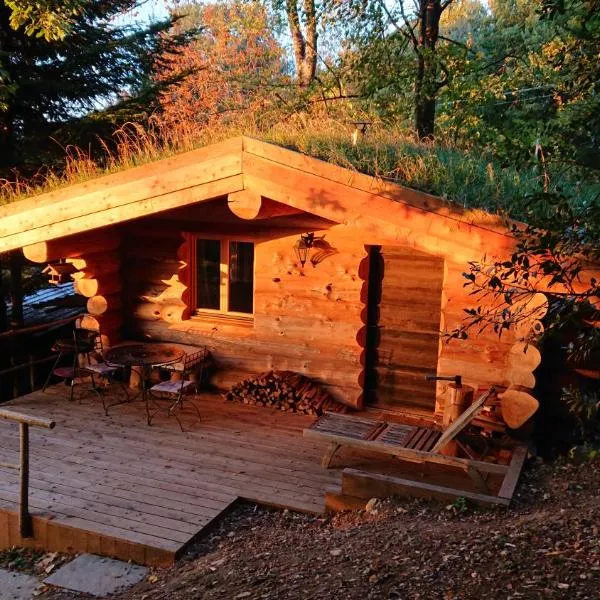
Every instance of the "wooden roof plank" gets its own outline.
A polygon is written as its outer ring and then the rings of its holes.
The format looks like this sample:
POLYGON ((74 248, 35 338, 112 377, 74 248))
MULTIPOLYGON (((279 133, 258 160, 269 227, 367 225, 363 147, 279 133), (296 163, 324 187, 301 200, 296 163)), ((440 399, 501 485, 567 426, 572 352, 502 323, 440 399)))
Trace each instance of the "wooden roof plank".
POLYGON ((194 203, 209 200, 236 191, 243 189, 243 179, 241 174, 231 176, 157 196, 138 200, 128 203, 81 214, 77 216, 20 232, 16 231, 11 234, 0 237, 0 252, 85 231, 138 218, 194 203))
POLYGON ((196 165, 205 161, 227 155, 241 155, 242 145, 242 137, 236 137, 221 142, 135 167, 114 173, 99 176, 84 182, 70 185, 52 191, 0 206, 0 220, 8 216, 55 203, 88 195, 97 192, 101 192, 121 185, 135 183, 148 178, 160 176, 171 171, 196 165))

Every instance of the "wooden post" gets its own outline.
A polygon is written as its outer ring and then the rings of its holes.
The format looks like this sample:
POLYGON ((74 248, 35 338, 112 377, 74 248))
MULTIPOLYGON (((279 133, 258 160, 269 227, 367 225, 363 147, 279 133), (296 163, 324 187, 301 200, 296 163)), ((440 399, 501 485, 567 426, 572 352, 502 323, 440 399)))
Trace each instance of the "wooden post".
POLYGON ((29 424, 21 422, 20 425, 20 496, 19 517, 20 535, 24 538, 32 537, 33 533, 31 515, 29 514, 28 499, 29 467, 29 424))
MULTIPOLYGON (((444 406, 443 420, 442 422, 444 431, 460 416, 473 400, 474 388, 468 386, 452 383, 447 387, 450 391, 450 395, 444 406)), ((458 449, 457 441, 452 440, 439 452, 447 456, 456 456, 458 449)))
POLYGON ((31 353, 28 355, 29 377, 30 392, 33 392, 35 389, 35 366, 34 357, 31 353))

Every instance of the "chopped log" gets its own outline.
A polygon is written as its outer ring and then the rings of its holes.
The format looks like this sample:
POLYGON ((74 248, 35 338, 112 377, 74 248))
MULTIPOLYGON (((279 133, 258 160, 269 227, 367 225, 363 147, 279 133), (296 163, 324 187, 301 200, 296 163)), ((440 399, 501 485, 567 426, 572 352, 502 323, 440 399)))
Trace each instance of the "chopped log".
POLYGON ((513 345, 509 352, 509 363, 511 367, 518 369, 528 370, 532 372, 538 367, 541 362, 541 354, 538 348, 533 343, 519 342, 513 345))
POLYGON ((92 279, 79 279, 74 282, 74 288, 75 292, 86 297, 90 298, 97 295, 109 295, 117 293, 121 290, 121 281, 117 273, 113 275, 106 276, 100 280, 94 278, 92 279))
POLYGON ((74 265, 80 271, 72 275, 72 279, 91 278, 96 278, 101 279, 108 275, 119 272, 121 267, 120 255, 116 252, 107 252, 90 255, 85 255, 81 258, 67 258, 66 262, 74 265))
POLYGON ((515 368, 511 370, 508 373, 510 386, 521 386, 528 389, 533 389, 536 383, 536 379, 534 375, 531 371, 520 369, 515 368))
POLYGON ((518 386, 511 387, 499 396, 501 411, 503 419, 509 428, 516 429, 520 427, 530 418, 535 414, 539 407, 539 402, 530 393, 528 389, 518 386))
POLYGON ((108 312, 101 315, 97 315, 95 316, 87 314, 82 317, 81 322, 81 327, 87 329, 99 331, 103 334, 109 335, 109 332, 119 331, 123 324, 123 315, 118 311, 116 312, 108 312))
POLYGON ((289 371, 270 371, 244 380, 231 388, 225 395, 226 400, 240 402, 244 404, 277 408, 282 411, 308 415, 318 415, 323 413, 323 406, 337 404, 328 393, 310 379, 300 374, 289 371))
POLYGON ((248 189, 239 191, 228 194, 228 206, 232 213, 242 219, 250 220, 255 218, 259 213, 261 207, 262 201, 261 195, 248 189))
POLYGON ((109 310, 111 311, 120 309, 122 305, 122 299, 120 294, 113 294, 109 295, 97 295, 88 299, 87 304, 87 312, 93 315, 101 315, 105 313, 109 310))
POLYGON ((114 228, 106 228, 32 244, 23 248, 23 252, 26 258, 33 262, 44 263, 61 259, 81 257, 86 254, 114 250, 120 246, 120 237, 114 228))

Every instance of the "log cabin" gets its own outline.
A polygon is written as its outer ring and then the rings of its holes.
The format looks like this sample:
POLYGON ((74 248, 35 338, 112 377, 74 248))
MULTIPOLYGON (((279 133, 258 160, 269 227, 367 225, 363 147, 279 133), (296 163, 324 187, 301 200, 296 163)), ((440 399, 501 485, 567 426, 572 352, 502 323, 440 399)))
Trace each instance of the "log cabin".
POLYGON ((526 360, 512 331, 500 338, 492 333, 446 343, 439 334, 458 325, 471 302, 461 276, 469 261, 481 259, 484 254, 502 257, 511 252, 515 242, 500 218, 478 211, 470 211, 442 199, 248 137, 237 138, 26 199, 0 208, 0 252, 22 247, 27 259, 43 264, 58 262, 73 264, 75 290, 87 299, 87 312, 97 321, 108 345, 131 339, 162 341, 208 346, 218 368, 212 381, 222 389, 252 374, 273 369, 292 370, 316 380, 338 401, 359 409, 371 408, 428 418, 439 412, 447 392, 447 382, 426 382, 425 375, 461 376, 472 387, 523 385, 532 389, 539 356, 528 352, 526 360))

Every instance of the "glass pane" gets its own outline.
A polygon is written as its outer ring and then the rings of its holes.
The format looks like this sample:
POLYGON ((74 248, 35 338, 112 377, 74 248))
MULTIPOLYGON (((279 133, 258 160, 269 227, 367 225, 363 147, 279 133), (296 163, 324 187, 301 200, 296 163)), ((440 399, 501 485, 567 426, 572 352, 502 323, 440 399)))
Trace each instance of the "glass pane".
POLYGON ((220 240, 206 240, 198 239, 196 243, 196 264, 197 286, 197 308, 204 309, 220 309, 220 265, 221 261, 220 240))
POLYGON ((253 287, 254 265, 254 244, 246 242, 235 242, 231 241, 229 245, 229 311, 247 313, 253 313, 253 287))

